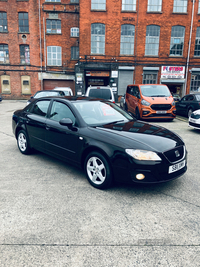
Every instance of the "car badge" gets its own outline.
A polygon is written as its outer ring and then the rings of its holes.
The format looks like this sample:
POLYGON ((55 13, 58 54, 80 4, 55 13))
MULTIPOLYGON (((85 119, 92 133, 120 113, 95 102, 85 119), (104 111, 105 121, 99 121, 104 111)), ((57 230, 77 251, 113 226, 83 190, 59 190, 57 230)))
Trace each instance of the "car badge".
POLYGON ((177 149, 175 152, 176 157, 179 157, 180 155, 179 151, 177 149))

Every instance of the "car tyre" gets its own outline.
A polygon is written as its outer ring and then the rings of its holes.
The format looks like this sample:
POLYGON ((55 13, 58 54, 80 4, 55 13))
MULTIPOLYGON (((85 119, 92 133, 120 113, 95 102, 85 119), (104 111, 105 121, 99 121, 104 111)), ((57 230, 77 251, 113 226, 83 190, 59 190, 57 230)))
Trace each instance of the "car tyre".
POLYGON ((105 157, 100 153, 98 152, 91 152, 86 158, 84 166, 85 172, 88 180, 90 184, 94 187, 98 189, 105 189, 111 186, 112 182, 112 172, 109 164, 105 157))
POLYGON ((17 135, 17 141, 18 147, 21 153, 24 154, 30 154, 31 150, 28 139, 28 137, 25 131, 24 130, 20 130, 17 135))
POLYGON ((193 111, 191 107, 190 109, 189 107, 187 115, 188 117, 188 119, 191 115, 193 111))

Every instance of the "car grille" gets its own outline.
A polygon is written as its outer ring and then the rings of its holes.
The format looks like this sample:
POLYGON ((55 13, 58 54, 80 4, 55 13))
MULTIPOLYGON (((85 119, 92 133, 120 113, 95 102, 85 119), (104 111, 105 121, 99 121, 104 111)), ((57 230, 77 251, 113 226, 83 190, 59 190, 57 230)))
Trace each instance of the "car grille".
POLYGON ((184 159, 185 153, 185 147, 183 146, 179 146, 181 147, 177 147, 172 150, 164 152, 165 157, 172 163, 174 163, 182 159, 183 157, 184 159))
POLYGON ((158 111, 161 110, 170 110, 171 108, 171 104, 152 104, 151 107, 151 109, 158 111))
POLYGON ((198 119, 200 118, 200 114, 196 114, 192 113, 191 116, 191 118, 198 119))

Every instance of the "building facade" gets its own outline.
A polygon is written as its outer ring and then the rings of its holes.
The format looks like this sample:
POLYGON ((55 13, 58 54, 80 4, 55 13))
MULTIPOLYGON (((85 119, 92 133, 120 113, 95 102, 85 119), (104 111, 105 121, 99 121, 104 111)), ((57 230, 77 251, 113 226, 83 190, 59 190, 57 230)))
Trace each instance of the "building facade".
POLYGON ((57 86, 71 87, 75 93, 75 68, 79 55, 79 5, 77 0, 62 0, 0 0, 0 69, 1 83, 0 92, 4 98, 19 99, 28 98, 39 90, 52 89, 57 86))
POLYGON ((27 98, 39 90, 52 89, 57 86, 71 87, 75 95, 83 95, 89 85, 108 85, 112 87, 117 101, 124 93, 128 84, 149 83, 157 83, 166 84, 172 92, 182 96, 189 92, 198 91, 200 87, 200 0, 75 0, 0 0, 0 73, 1 79, 0 92, 4 98, 27 98))
POLYGON ((158 83, 165 84, 170 88, 171 92, 179 94, 181 96, 192 91, 197 91, 200 87, 200 1, 176 0, 122 0, 118 1, 112 0, 82 0, 80 3, 80 21, 79 61, 76 67, 76 92, 85 91, 88 86, 96 84, 107 85, 111 86, 117 97, 124 95, 127 84, 150 83, 158 83))

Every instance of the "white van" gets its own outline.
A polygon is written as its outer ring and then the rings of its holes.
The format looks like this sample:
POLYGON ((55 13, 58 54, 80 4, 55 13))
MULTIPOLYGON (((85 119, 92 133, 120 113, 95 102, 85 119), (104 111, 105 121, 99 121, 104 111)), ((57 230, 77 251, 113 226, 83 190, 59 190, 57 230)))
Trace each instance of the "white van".
POLYGON ((53 90, 63 91, 66 97, 67 96, 73 96, 73 93, 71 88, 69 87, 55 87, 53 90))

